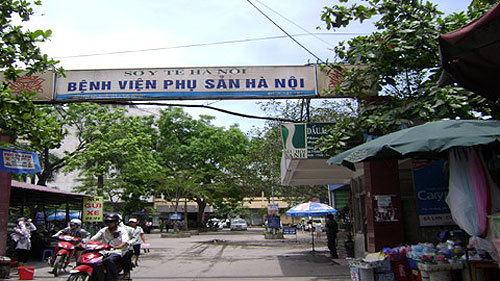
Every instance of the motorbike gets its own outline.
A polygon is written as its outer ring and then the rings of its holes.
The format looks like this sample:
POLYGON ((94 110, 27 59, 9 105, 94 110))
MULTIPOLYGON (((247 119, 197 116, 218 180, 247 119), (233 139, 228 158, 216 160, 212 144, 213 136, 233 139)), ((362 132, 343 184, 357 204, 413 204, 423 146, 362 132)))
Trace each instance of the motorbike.
POLYGON ((76 246, 81 240, 80 238, 70 235, 60 235, 56 237, 59 241, 55 247, 53 255, 50 260, 50 266, 54 268, 52 272, 56 278, 60 274, 62 270, 66 270, 66 268, 69 264, 76 251, 76 246))
MULTIPOLYGON (((111 245, 93 241, 89 241, 81 246, 84 250, 82 254, 77 262, 77 266, 70 271, 70 275, 67 281, 104 281, 105 277, 106 271, 103 264, 103 260, 107 255, 106 251, 111 250, 112 246, 111 245)), ((121 265, 119 263, 117 270, 119 273, 122 270, 121 265)))

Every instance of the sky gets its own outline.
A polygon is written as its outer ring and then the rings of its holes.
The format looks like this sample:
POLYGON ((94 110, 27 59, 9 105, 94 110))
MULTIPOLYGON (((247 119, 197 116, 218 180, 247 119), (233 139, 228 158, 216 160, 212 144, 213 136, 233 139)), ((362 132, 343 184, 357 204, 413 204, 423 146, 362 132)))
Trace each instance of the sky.
MULTIPOLYGON (((88 69, 159 68, 225 66, 298 65, 334 59, 333 47, 353 36, 370 33, 374 28, 368 23, 351 25, 346 29, 329 32, 320 18, 323 7, 338 4, 338 0, 131 0, 42 0, 42 5, 35 7, 35 14, 27 25, 31 29, 52 29, 52 36, 50 41, 40 45, 44 53, 61 61, 59 65, 68 70, 88 69), (284 31, 296 39, 300 45, 287 37, 284 31), (259 9, 267 16, 262 15, 259 9)), ((253 126, 262 127, 265 121, 234 116, 207 109, 184 109, 195 118, 200 114, 208 114, 216 117, 213 123, 218 126, 227 126, 238 123, 243 131, 249 131, 253 126)), ((246 114, 265 116, 254 100, 206 100, 184 102, 191 104, 204 104, 246 114)), ((447 13, 465 10, 471 0, 435 0, 439 8, 447 13)))

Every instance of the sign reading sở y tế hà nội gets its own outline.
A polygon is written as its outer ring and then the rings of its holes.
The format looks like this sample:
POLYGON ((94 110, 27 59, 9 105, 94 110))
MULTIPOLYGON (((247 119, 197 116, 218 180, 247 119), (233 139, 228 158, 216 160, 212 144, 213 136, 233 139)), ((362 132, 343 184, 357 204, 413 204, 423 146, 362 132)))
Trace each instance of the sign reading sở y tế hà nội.
POLYGON ((317 95, 316 68, 313 64, 309 66, 262 66, 228 67, 182 68, 129 69, 117 70, 83 70, 65 71, 65 77, 56 77, 55 100, 132 100, 155 99, 206 99, 271 98, 313 97, 317 95))

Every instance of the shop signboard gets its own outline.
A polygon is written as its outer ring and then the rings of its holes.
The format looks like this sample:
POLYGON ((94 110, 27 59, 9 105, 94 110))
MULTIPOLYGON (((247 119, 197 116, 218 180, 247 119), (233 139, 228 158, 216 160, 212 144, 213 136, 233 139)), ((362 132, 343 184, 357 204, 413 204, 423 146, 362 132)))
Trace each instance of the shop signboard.
POLYGON ((317 96, 316 68, 315 64, 305 66, 258 66, 224 67, 164 68, 140 69, 92 70, 71 70, 65 71, 65 77, 56 78, 55 99, 59 101, 84 100, 150 100, 173 99, 241 99, 264 98, 289 98, 312 97, 317 96))
POLYGON ((83 214, 82 221, 87 222, 102 222, 103 220, 103 197, 84 197, 83 200, 83 214))
POLYGON ((445 175, 444 170, 444 161, 421 161, 413 160, 413 172, 415 189, 417 201, 420 224, 422 226, 430 226, 451 225, 455 224, 452 218, 450 210, 445 200, 448 193, 448 179, 445 175))
POLYGON ((41 172, 41 169, 39 161, 38 154, 36 153, 18 150, 13 150, 2 148, 0 148, 0 155, 1 153, 0 162, 0 170, 7 172, 12 172, 18 174, 22 173, 27 174, 35 174, 41 172))
POLYGON ((331 123, 282 123, 281 126, 282 143, 285 156, 290 159, 326 159, 330 157, 326 154, 321 152, 317 143, 319 139, 327 134, 327 128, 333 124, 331 123))
POLYGON ((182 218, 182 214, 180 213, 170 213, 169 216, 169 220, 181 220, 182 218))

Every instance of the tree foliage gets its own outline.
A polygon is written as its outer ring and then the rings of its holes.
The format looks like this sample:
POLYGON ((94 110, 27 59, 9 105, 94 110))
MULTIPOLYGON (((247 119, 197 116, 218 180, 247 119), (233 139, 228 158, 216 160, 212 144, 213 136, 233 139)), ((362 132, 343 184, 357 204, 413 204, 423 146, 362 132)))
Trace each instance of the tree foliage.
POLYGON ((363 5, 355 3, 350 6, 337 5, 325 8, 321 17, 328 29, 336 29, 345 27, 357 20, 365 24, 371 19, 377 31, 367 36, 357 36, 334 47, 338 62, 325 66, 326 69, 341 71, 345 80, 332 91, 332 95, 354 97, 360 105, 349 114, 339 116, 329 135, 324 141, 324 149, 335 154, 361 142, 363 133, 382 135, 399 129, 403 126, 411 126, 418 123, 447 118, 455 119, 498 118, 500 113, 499 102, 491 102, 460 87, 436 87, 441 73, 440 61, 437 37, 440 34, 452 31, 479 17, 491 6, 479 4, 465 12, 456 13, 446 16, 432 2, 412 1, 369 0, 363 5), (377 92, 379 97, 368 97, 369 92, 377 92), (347 64, 351 68, 343 68, 347 64))
POLYGON ((164 184, 159 191, 171 200, 178 200, 179 196, 187 196, 197 203, 199 212, 198 217, 199 223, 207 205, 217 208, 239 201, 243 198, 243 191, 244 183, 238 179, 236 165, 244 156, 247 152, 248 146, 248 138, 236 127, 232 127, 226 130, 210 124, 213 117, 207 116, 201 116, 199 120, 194 119, 179 108, 170 107, 163 110, 157 124, 159 132, 159 136, 156 149, 160 163, 164 168, 156 177, 157 181, 172 184, 164 184))
POLYGON ((81 104, 77 105, 70 105, 66 117, 73 125, 78 142, 76 152, 66 152, 66 171, 80 170, 80 181, 82 185, 75 188, 79 191, 83 191, 89 194, 103 196, 114 204, 116 208, 128 213, 127 205, 131 204, 138 208, 142 206, 136 203, 144 201, 145 197, 152 194, 153 187, 149 180, 160 167, 155 159, 154 150, 154 144, 156 137, 156 131, 153 126, 153 117, 130 116, 126 115, 126 109, 122 108, 95 104, 81 104), (125 201, 125 206, 118 207, 117 201, 125 201))
POLYGON ((0 2, 0 69, 3 73, 5 80, 0 86, 0 110, 2 114, 0 118, 0 131, 11 138, 11 142, 21 139, 33 148, 48 147, 52 148, 58 147, 64 133, 60 125, 43 110, 38 109, 31 100, 32 93, 24 93, 17 95, 11 95, 12 91, 8 89, 10 83, 15 80, 23 73, 29 75, 51 69, 57 72, 62 71, 54 67, 57 61, 50 59, 42 53, 37 44, 46 41, 51 35, 51 30, 26 30, 20 25, 14 22, 27 22, 34 13, 32 5, 39 5, 40 1, 36 1, 32 4, 28 1, 21 1, 5 0, 0 2))

